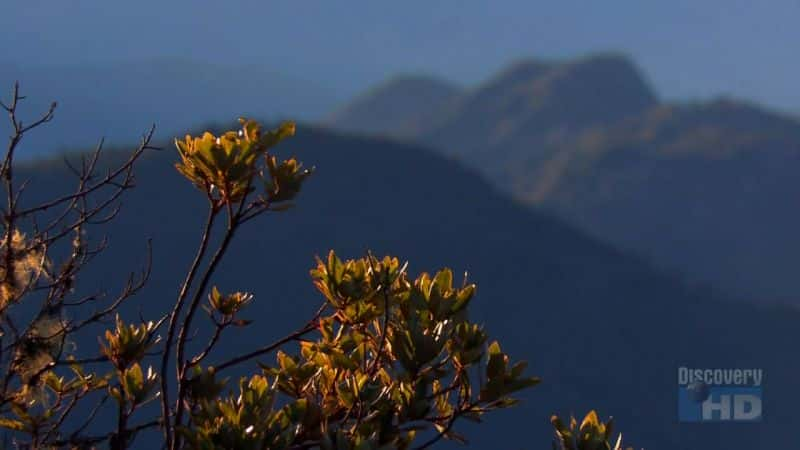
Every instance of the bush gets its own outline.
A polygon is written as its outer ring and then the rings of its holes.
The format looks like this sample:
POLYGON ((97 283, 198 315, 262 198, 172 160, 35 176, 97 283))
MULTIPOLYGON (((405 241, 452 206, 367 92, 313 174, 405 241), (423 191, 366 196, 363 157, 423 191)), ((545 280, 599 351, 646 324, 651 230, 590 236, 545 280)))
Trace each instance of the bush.
MULTIPOLYGON (((133 186, 135 163, 151 148, 152 128, 125 161, 101 176, 97 170, 103 144, 70 170, 76 175, 76 190, 32 207, 22 208, 13 174, 15 152, 26 133, 52 119, 55 106, 27 127, 16 117, 20 94, 16 85, 10 103, 1 105, 11 116, 13 132, 0 173, 7 193, 0 247, 0 325, 2 329, 0 424, 18 448, 90 448, 101 444, 116 449, 128 448, 143 430, 162 430, 165 448, 296 449, 425 449, 445 439, 466 441, 456 430, 458 418, 479 421, 484 414, 516 404, 511 394, 538 384, 539 379, 525 375, 525 362, 513 362, 479 325, 469 321, 467 312, 477 289, 465 279, 457 284, 449 268, 411 276, 407 264, 392 256, 376 257, 370 254, 344 261, 332 251, 311 270, 311 278, 322 296, 318 312, 294 332, 275 341, 212 364, 209 358, 222 337, 252 323, 239 313, 257 299, 247 292, 223 292, 213 285, 214 274, 240 227, 268 212, 289 209, 312 172, 293 158, 279 162, 270 149, 295 133, 293 122, 265 132, 256 121, 242 119, 240 130, 176 140, 179 159, 175 167, 206 199, 209 207, 196 254, 172 304, 160 319, 127 321, 119 316, 120 307, 137 293, 147 281, 149 266, 125 285, 117 297, 100 304, 100 294, 75 299, 73 287, 82 270, 104 247, 89 244, 86 226, 114 219, 116 201, 133 186), (73 346, 82 335, 112 317, 115 325, 104 333, 98 351, 73 346), (193 319, 204 312, 211 337, 198 353, 191 353, 186 345, 197 329, 193 319), (112 404, 117 426, 102 433, 88 432, 99 411, 107 411, 112 404), (232 381, 224 373, 275 353, 272 363, 258 362, 254 374, 232 381), (80 314, 91 304, 106 305, 90 314, 80 314), (68 430, 65 424, 79 416, 81 426, 68 430), (220 237, 213 231, 222 222, 220 237)), ((584 450, 609 447, 585 446, 585 439, 574 447, 569 429, 555 421, 562 448, 584 450)), ((611 431, 593 418, 588 424, 593 443, 609 440, 611 431)))

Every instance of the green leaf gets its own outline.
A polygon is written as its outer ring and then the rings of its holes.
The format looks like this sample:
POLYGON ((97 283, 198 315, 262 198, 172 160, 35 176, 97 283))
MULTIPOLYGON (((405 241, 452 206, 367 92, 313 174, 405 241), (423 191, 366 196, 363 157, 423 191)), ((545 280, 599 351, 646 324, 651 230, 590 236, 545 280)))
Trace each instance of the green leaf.
POLYGON ((489 359, 487 364, 486 373, 488 378, 491 379, 499 377, 504 374, 506 365, 505 361, 506 357, 502 352, 498 341, 493 341, 488 348, 488 353, 489 359))
POLYGON ((0 427, 1 427, 17 431, 23 431, 25 428, 25 424, 22 422, 17 420, 0 417, 0 427))
POLYGON ((271 148, 282 140, 288 137, 294 136, 296 129, 296 124, 290 120, 282 123, 276 130, 272 130, 264 134, 261 140, 262 144, 267 149, 271 148))

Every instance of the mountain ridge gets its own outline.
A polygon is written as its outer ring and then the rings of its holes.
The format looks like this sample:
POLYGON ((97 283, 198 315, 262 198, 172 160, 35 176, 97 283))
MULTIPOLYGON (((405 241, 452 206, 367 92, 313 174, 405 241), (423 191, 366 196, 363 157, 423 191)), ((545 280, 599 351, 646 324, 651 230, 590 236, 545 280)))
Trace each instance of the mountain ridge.
POLYGON ((463 93, 463 89, 454 83, 431 76, 409 75, 398 75, 372 88, 357 98, 343 109, 326 118, 325 121, 339 123, 339 130, 362 132, 366 130, 372 134, 387 135, 396 137, 411 136, 426 128, 426 119, 433 117, 441 110, 448 107, 451 101, 463 93), (377 109, 382 109, 384 104, 392 105, 386 114, 376 116, 370 113, 377 109), (405 95, 410 92, 414 95, 405 95))
POLYGON ((698 281, 712 283, 736 297, 800 305, 800 284, 790 268, 800 266, 800 250, 794 230, 800 225, 800 216, 791 209, 800 195, 800 185, 793 174, 800 173, 800 121, 788 115, 771 112, 745 101, 722 96, 708 101, 677 104, 661 102, 630 60, 614 54, 583 58, 577 61, 516 63, 496 77, 468 91, 428 129, 405 138, 428 145, 481 171, 493 184, 528 205, 550 211, 592 235, 643 256, 666 269, 682 271, 698 281), (570 83, 553 83, 566 78, 570 83))

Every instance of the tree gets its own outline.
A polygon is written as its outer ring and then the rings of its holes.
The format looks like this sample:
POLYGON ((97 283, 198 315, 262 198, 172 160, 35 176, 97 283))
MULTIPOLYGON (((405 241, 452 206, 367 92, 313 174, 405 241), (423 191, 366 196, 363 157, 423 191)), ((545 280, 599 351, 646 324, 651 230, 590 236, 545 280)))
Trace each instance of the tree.
MULTIPOLYGON (((76 299, 72 288, 82 269, 103 250, 104 242, 91 246, 86 230, 115 218, 119 198, 134 185, 134 166, 144 152, 154 149, 151 128, 128 158, 101 177, 99 170, 102 142, 91 155, 82 157, 79 165, 67 162, 76 177, 76 191, 25 208, 20 201, 25 185, 14 182, 14 154, 25 134, 53 119, 55 103, 40 119, 27 126, 18 119, 19 89, 15 84, 10 103, 1 106, 9 114, 13 130, 0 173, 6 188, 0 261, 0 354, 3 380, 0 389, 0 424, 19 448, 90 448, 102 444, 118 450, 131 446, 143 430, 161 430, 165 448, 306 449, 425 449, 445 439, 466 440, 455 428, 459 419, 479 421, 484 414, 516 404, 511 394, 538 384, 539 378, 524 375, 525 363, 512 361, 479 325, 469 321, 467 311, 477 289, 465 279, 457 284, 450 269, 413 275, 397 257, 366 255, 344 261, 332 251, 317 262, 310 275, 322 297, 317 313, 294 332, 268 344, 219 360, 213 351, 224 336, 252 323, 239 314, 256 298, 246 292, 221 292, 213 283, 214 275, 239 229, 267 212, 289 209, 312 171, 293 158, 279 162, 270 149, 295 133, 295 124, 288 122, 267 132, 254 120, 240 119, 240 130, 175 140, 179 158, 175 168, 205 196, 209 208, 195 256, 171 306, 159 319, 126 321, 119 314, 120 307, 145 285, 150 267, 130 279, 117 296, 108 300, 99 293, 76 299), (105 333, 97 350, 75 347, 81 336, 114 317, 113 325, 105 333), (203 313, 211 330, 207 344, 188 346, 198 326, 194 319, 203 313), (91 426, 99 414, 114 413, 117 426, 97 434, 91 426), (247 364, 256 372, 235 382, 224 374, 247 364), (90 411, 76 428, 64 425, 80 411, 90 411), (83 315, 88 304, 96 304, 100 308, 83 315), (273 363, 262 361, 274 353, 273 363)), ((604 447, 571 447, 561 438, 563 449, 592 449, 604 447)), ((564 428, 556 425, 558 437, 566 436, 564 428)))

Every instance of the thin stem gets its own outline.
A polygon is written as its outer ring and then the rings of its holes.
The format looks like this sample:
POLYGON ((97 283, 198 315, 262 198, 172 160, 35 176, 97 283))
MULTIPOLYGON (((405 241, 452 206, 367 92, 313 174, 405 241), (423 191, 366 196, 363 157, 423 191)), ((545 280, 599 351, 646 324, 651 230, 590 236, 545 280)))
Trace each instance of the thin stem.
MULTIPOLYGON (((126 443, 127 439, 127 429, 126 431, 128 415, 125 410, 125 402, 119 402, 118 419, 116 437, 116 439, 112 441, 113 443, 112 448, 115 450, 123 450, 127 447, 126 443)), ((122 391, 122 387, 120 385, 120 391, 122 391)))
MULTIPOLYGON (((111 439, 115 434, 113 432, 104 435, 80 438, 82 437, 71 437, 70 439, 55 441, 49 444, 56 447, 61 447, 69 445, 74 446, 84 446, 82 448, 98 444, 111 439)), ((129 435, 133 435, 143 430, 161 425, 160 420, 153 420, 130 428, 126 431, 129 435)))
POLYGON ((209 244, 210 237, 210 233, 213 227, 214 220, 217 214, 217 209, 211 204, 209 208, 209 213, 204 228, 198 250, 180 290, 178 298, 171 313, 168 331, 161 363, 160 375, 161 381, 161 397, 162 415, 164 422, 164 428, 165 442, 168 449, 171 448, 172 440, 172 430, 169 419, 170 415, 169 406, 168 383, 167 371, 169 360, 170 352, 180 313, 183 307, 191 285, 198 270, 209 244))
POLYGON ((214 367, 217 372, 244 362, 257 357, 271 352, 291 341, 296 340, 314 330, 317 328, 317 323, 313 322, 308 324, 302 328, 266 346, 243 355, 231 359, 215 366, 214 367))
MULTIPOLYGON (((81 189, 74 193, 63 196, 19 212, 20 217, 26 215, 39 211, 44 211, 59 204, 79 198, 83 198, 92 193, 106 186, 114 184, 114 180, 120 175, 130 170, 134 164, 145 150, 151 150, 156 148, 149 145, 155 131, 155 126, 151 126, 147 133, 143 137, 140 145, 131 155, 126 161, 114 170, 110 172, 102 179, 96 183, 88 187, 81 189)), ((100 146, 102 148, 102 140, 100 146)))
MULTIPOLYGON (((235 224, 228 228, 221 244, 213 256, 205 272, 201 278, 199 284, 191 301, 184 321, 180 328, 177 340, 176 349, 176 365, 178 377, 178 394, 175 407, 176 409, 174 426, 180 425, 182 418, 182 398, 185 393, 186 387, 184 380, 186 366, 184 362, 185 347, 193 317, 199 305, 201 299, 214 272, 227 249, 235 232, 236 227, 235 224)), ((172 449, 178 448, 179 437, 175 436, 172 449)))
POLYGON ((222 324, 217 323, 215 327, 215 331, 213 335, 202 352, 196 356, 188 363, 187 368, 188 369, 200 363, 207 357, 218 341, 223 331, 228 325, 228 323, 222 324))

